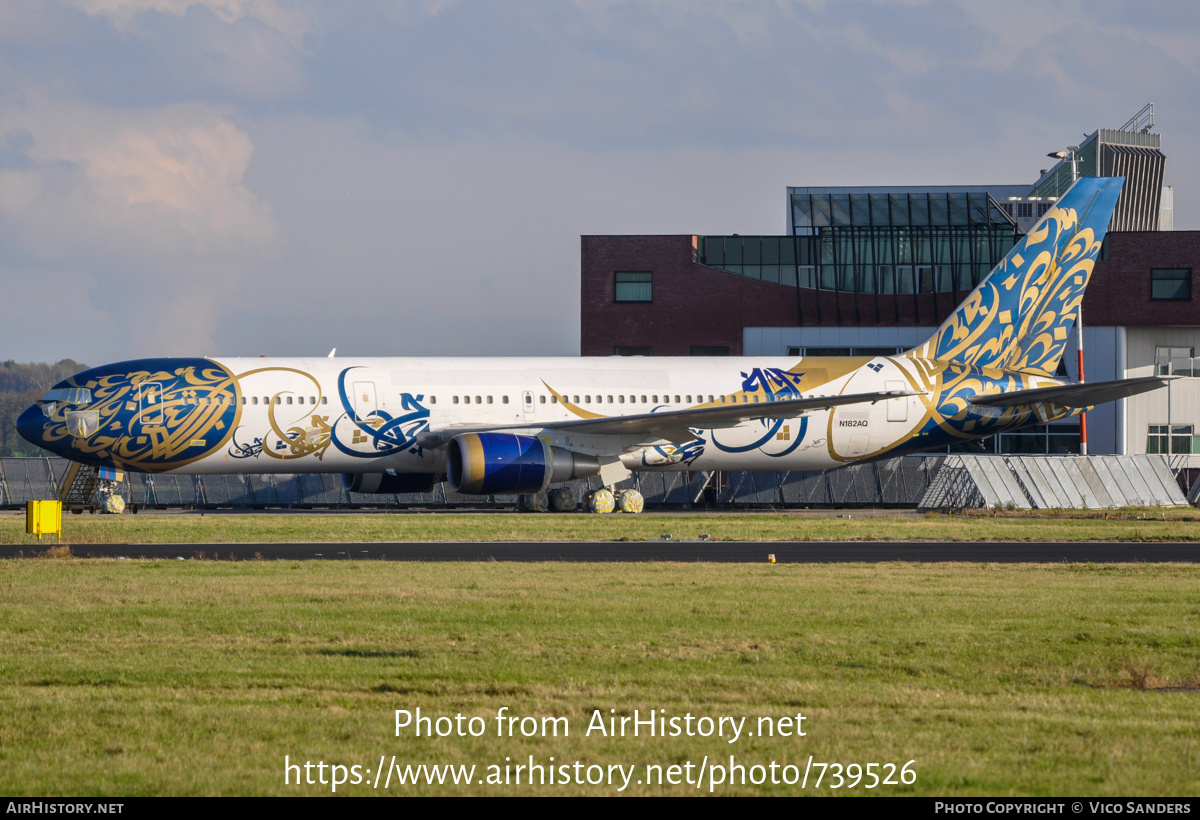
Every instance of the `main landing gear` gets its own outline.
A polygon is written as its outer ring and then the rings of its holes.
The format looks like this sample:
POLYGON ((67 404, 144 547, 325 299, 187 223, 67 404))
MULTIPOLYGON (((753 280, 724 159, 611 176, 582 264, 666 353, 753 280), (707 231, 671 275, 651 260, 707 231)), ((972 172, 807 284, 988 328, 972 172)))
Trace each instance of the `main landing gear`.
MULTIPOLYGON (((607 488, 600 488, 586 494, 582 500, 584 509, 588 512, 599 514, 605 514, 617 511, 624 513, 636 514, 644 511, 644 497, 636 490, 611 490, 607 488)), ((570 487, 563 487, 548 492, 543 492, 520 495, 519 500, 520 509, 531 512, 567 512, 574 511, 579 503, 570 487)))

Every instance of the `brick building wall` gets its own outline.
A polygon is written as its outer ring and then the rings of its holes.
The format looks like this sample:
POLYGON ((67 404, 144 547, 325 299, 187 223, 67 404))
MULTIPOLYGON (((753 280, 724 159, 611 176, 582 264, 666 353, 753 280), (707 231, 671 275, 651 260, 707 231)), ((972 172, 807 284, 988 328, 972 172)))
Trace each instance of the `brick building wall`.
POLYGON ((1108 258, 1097 263, 1084 298, 1083 319, 1085 325, 1140 326, 1200 326, 1200 231, 1161 231, 1157 232, 1117 232, 1108 234, 1108 258), (1192 272, 1192 301, 1151 301, 1151 270, 1155 268, 1190 268, 1192 272))
MULTIPOLYGON (((612 355, 618 346, 650 347, 655 356, 688 355, 693 346, 725 346, 732 355, 741 355, 744 327, 853 326, 933 326, 941 323, 965 297, 967 293, 884 295, 839 293, 768 283, 697 264, 695 237, 684 235, 654 236, 581 236, 581 355, 612 355), (652 302, 619 303, 613 301, 616 271, 652 271, 652 302)), ((1107 260, 1098 262, 1084 300, 1084 322, 1091 326, 1200 325, 1200 231, 1109 233, 1107 260), (1154 301, 1150 299, 1151 268, 1191 268, 1193 300, 1189 301, 1154 301)))

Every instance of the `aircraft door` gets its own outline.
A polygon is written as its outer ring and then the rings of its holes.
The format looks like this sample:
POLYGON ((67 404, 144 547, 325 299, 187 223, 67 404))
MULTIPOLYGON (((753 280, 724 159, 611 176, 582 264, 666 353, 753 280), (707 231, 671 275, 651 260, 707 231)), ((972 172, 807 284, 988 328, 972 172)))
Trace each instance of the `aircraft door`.
POLYGON ((157 426, 163 424, 162 396, 161 383, 143 383, 138 386, 138 396, 140 420, 143 425, 157 426))
POLYGON ((847 450, 846 455, 850 457, 859 457, 865 455, 870 448, 870 435, 866 433, 859 433, 851 436, 847 450))
POLYGON ((356 417, 361 421, 365 421, 377 408, 375 383, 368 381, 353 382, 353 390, 352 403, 356 417))
POLYGON ((522 406, 525 420, 533 420, 535 411, 535 404, 533 394, 529 390, 522 393, 522 406))
MULTIPOLYGON (((901 398, 891 399, 886 402, 887 408, 887 422, 907 422, 908 418, 908 406, 909 400, 907 396, 901 398)), ((889 381, 885 381, 885 391, 904 391, 908 389, 904 381, 889 381)))

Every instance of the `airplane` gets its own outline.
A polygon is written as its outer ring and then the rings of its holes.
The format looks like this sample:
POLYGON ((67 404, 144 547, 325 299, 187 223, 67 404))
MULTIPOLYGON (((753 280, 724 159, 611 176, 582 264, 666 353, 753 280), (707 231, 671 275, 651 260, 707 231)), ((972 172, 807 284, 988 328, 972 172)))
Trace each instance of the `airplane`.
MULTIPOLYGON (((62 381, 18 417, 21 436, 57 455, 98 469, 103 480, 127 471, 182 474, 341 473, 345 488, 360 493, 428 492, 444 476, 453 491, 465 494, 520 494, 527 509, 544 510, 551 485, 598 475, 604 487, 587 500, 593 512, 641 511, 642 499, 634 491, 612 492, 633 471, 822 470, 970 441, 1079 414, 1098 404, 1162 387, 1168 377, 1146 377, 1094 383, 1071 383, 1055 376, 1124 180, 1120 178, 1082 178, 1047 212, 926 342, 899 355, 853 357, 345 358, 150 358, 94 367, 62 381)), ((556 509, 575 509, 574 499, 556 494, 556 509)))

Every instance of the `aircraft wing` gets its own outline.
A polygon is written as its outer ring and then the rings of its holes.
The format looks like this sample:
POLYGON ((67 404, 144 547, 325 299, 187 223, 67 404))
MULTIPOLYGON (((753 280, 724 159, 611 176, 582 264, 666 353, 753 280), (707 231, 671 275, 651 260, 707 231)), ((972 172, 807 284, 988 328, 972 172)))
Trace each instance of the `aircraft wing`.
POLYGON ((927 394, 913 391, 884 391, 880 392, 797 398, 763 403, 722 405, 661 412, 550 422, 531 422, 502 425, 466 425, 443 428, 433 433, 426 446, 438 446, 437 437, 446 440, 459 433, 489 430, 542 428, 590 434, 647 435, 678 443, 684 443, 695 438, 688 428, 707 429, 733 427, 745 421, 764 419, 793 418, 809 412, 846 405, 875 402, 910 396, 927 394))
POLYGON ((1018 406, 1044 402, 1070 408, 1086 408, 1160 388, 1178 376, 1151 376, 1120 380, 1062 385, 1052 387, 1021 390, 995 394, 977 395, 970 400, 973 404, 988 406, 1018 406))

